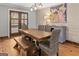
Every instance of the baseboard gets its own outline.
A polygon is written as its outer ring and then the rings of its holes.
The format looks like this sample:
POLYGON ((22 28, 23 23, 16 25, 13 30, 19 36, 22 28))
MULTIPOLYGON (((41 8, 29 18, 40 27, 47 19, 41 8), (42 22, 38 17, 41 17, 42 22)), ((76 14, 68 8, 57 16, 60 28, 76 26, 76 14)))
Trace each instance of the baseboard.
MULTIPOLYGON (((11 34, 11 36, 12 37, 20 35, 19 33, 15 33, 11 34)), ((7 36, 3 36, 1 37, 0 38, 1 39, 10 38, 7 36)))
POLYGON ((3 36, 1 37, 0 38, 1 39, 8 38, 8 36, 3 36))
POLYGON ((13 33, 10 35, 18 35, 20 33, 15 32, 17 33, 13 33))
POLYGON ((17 33, 13 33, 12 32, 11 37, 19 36, 21 34, 17 33))
POLYGON ((67 40, 65 41, 68 42, 79 46, 79 43, 67 40))

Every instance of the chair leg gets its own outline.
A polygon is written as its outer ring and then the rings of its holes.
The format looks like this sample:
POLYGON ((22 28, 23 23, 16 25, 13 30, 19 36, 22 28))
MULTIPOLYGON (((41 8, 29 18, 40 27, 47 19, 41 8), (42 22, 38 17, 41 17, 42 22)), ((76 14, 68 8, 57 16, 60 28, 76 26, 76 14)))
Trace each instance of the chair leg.
POLYGON ((59 53, 57 51, 57 56, 59 56, 59 53))
POLYGON ((39 47, 39 56, 41 56, 41 49, 39 47))

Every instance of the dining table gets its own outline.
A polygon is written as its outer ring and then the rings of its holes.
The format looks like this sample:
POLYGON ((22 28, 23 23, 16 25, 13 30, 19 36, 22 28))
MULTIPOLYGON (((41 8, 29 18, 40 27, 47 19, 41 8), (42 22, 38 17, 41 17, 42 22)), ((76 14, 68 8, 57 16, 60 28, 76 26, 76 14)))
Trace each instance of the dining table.
POLYGON ((29 29, 23 30, 25 29, 20 29, 18 30, 26 36, 31 37, 31 38, 36 40, 37 41, 45 40, 45 39, 50 37, 51 36, 51 32, 42 31, 35 29, 29 29))
MULTIPOLYGON (((38 48, 39 46, 39 42, 42 41, 43 41, 50 37, 51 36, 51 32, 42 31, 37 29, 19 29, 19 31, 25 35, 27 37, 29 37, 35 40, 37 44, 38 48)), ((39 52, 39 55, 41 55, 41 52, 39 52)), ((39 51, 41 51, 40 48, 39 49, 39 51)))

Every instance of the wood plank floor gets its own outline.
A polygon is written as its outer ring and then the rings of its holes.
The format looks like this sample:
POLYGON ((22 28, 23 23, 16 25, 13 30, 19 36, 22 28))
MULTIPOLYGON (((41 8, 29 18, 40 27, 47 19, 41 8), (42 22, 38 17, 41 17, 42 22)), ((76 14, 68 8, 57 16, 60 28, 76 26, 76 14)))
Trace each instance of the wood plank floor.
POLYGON ((7 39, 7 38, 4 39, 0 39, 0 53, 8 53, 9 56, 18 56, 19 55, 19 51, 17 51, 17 49, 12 48, 14 47, 16 43, 13 38, 8 39, 10 38, 7 39))
POLYGON ((60 44, 59 49, 59 54, 62 56, 79 56, 79 46, 71 43, 69 42, 65 42, 64 44, 60 44))
MULTIPOLYGON (((13 38, 4 38, 2 39, 1 37, 0 42, 0 53, 8 53, 9 56, 19 56, 19 51, 17 49, 13 48, 16 43, 14 40, 14 36, 13 38)), ((64 44, 60 44, 59 47, 59 55, 62 56, 79 56, 79 46, 77 45, 71 44, 73 43, 65 42, 64 44)))

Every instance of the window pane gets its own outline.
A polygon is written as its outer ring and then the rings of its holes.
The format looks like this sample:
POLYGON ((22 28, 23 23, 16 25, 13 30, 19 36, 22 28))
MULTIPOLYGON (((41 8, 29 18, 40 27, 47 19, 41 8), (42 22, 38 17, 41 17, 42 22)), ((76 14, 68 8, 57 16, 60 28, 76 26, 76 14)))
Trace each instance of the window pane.
POLYGON ((13 28, 15 27, 13 27, 11 30, 11 33, 15 33, 18 32, 18 27, 13 28))
POLYGON ((22 14, 22 19, 27 19, 27 14, 22 14))
POLYGON ((12 12, 11 14, 11 18, 18 18, 18 13, 12 12))
POLYGON ((11 24, 18 24, 18 20, 11 20, 11 24))

